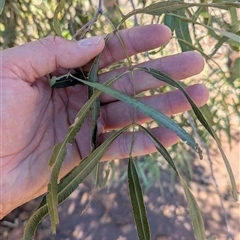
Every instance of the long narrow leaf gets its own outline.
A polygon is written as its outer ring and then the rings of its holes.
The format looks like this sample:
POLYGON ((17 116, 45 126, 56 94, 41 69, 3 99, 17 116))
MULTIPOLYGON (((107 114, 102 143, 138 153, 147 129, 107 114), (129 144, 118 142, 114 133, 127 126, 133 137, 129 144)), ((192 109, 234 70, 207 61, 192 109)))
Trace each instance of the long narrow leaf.
POLYGON ((70 127, 69 127, 67 136, 63 142, 57 144, 54 148, 49 163, 51 170, 51 177, 50 181, 48 185, 48 190, 47 199, 50 216, 52 227, 54 234, 56 231, 56 224, 58 224, 58 213, 57 208, 58 198, 57 200, 58 183, 59 175, 62 164, 66 156, 67 152, 67 144, 72 144, 86 117, 91 106, 98 97, 99 97, 101 93, 99 90, 81 109, 76 116, 75 121, 70 127))
POLYGON ((82 82, 87 85, 93 87, 102 91, 114 97, 136 109, 140 111, 155 120, 156 122, 173 131, 185 142, 190 146, 199 154, 200 158, 202 158, 202 154, 200 149, 197 144, 191 136, 182 128, 175 122, 173 120, 162 113, 138 100, 120 92, 109 87, 96 83, 90 83, 90 82, 79 79, 80 82, 82 82))
POLYGON ((187 185, 184 179, 181 175, 176 166, 170 155, 164 147, 158 140, 150 131, 145 128, 141 126, 142 129, 146 132, 149 137, 153 142, 156 148, 159 152, 165 159, 173 169, 179 177, 180 178, 180 182, 184 190, 188 206, 193 229, 195 238, 197 240, 204 240, 206 239, 204 222, 199 208, 195 199, 193 195, 187 185))
POLYGON ((206 236, 205 232, 204 221, 203 221, 201 213, 197 203, 193 195, 182 176, 179 174, 180 181, 182 186, 184 190, 187 201, 189 212, 192 224, 194 235, 196 240, 206 240, 206 236))
MULTIPOLYGON (((63 178, 61 180, 58 186, 58 204, 62 203, 78 186, 79 184, 83 182, 86 178, 93 170, 101 159, 103 155, 111 143, 124 131, 129 127, 126 127, 117 131, 112 135, 97 148, 87 157, 81 161, 79 165, 75 168, 63 178)), ((34 235, 37 228, 42 219, 49 213, 46 201, 46 195, 42 200, 39 207, 30 218, 27 223, 24 230, 24 235, 23 240, 33 240, 34 235)))
POLYGON ((122 24, 124 22, 130 17, 136 14, 144 13, 145 14, 155 15, 159 16, 163 14, 164 13, 171 13, 177 10, 190 7, 199 6, 214 7, 222 9, 228 9, 231 7, 239 8, 240 4, 238 3, 225 2, 221 3, 185 3, 181 1, 165 1, 161 2, 153 3, 146 7, 139 9, 134 10, 125 15, 118 26, 118 29, 122 24))
MULTIPOLYGON (((173 16, 174 16, 183 21, 189 22, 200 25, 211 30, 215 32, 218 32, 224 36, 233 40, 238 43, 240 43, 240 39, 238 35, 234 33, 230 32, 229 32, 215 28, 212 27, 208 25, 194 21, 191 19, 187 18, 183 16, 180 16, 176 14, 172 13, 169 14, 173 16)), ((240 7, 240 2, 239 5, 238 7, 240 7)), ((237 26, 236 29, 237 31, 237 26)))
POLYGON ((175 17, 168 14, 165 14, 164 17, 164 25, 168 26, 171 30, 173 32, 175 29, 175 17))
POLYGON ((154 3, 146 7, 139 9, 134 10, 130 12, 122 18, 121 22, 120 22, 119 26, 130 17, 136 14, 142 13, 154 15, 158 15, 159 16, 165 13, 173 12, 180 9, 185 8, 190 6, 190 4, 181 2, 179 1, 164 1, 162 2, 154 3))
MULTIPOLYGON (((187 42, 192 45, 192 42, 189 31, 189 25, 188 23, 177 18, 175 18, 175 29, 176 37, 178 38, 178 42, 181 48, 182 52, 188 51, 192 50, 189 46, 185 44, 181 41, 179 40, 185 40, 183 41, 187 42)), ((185 16, 185 12, 184 9, 183 9, 176 11, 176 14, 183 16, 185 16)))
POLYGON ((237 193, 237 189, 235 180, 231 167, 227 158, 222 149, 221 144, 218 138, 211 127, 208 123, 198 107, 196 105, 187 93, 181 86, 180 84, 171 78, 167 75, 155 69, 140 67, 142 68, 137 68, 140 70, 148 73, 155 77, 157 79, 161 81, 163 81, 170 85, 175 87, 182 91, 182 92, 186 97, 190 104, 196 116, 201 123, 205 128, 212 136, 215 140, 219 149, 223 159, 228 172, 232 187, 232 191, 233 197, 237 202, 238 197, 237 193))
POLYGON ((164 147, 150 131, 144 127, 140 125, 137 125, 141 128, 146 132, 148 136, 152 141, 157 149, 160 154, 161 152, 161 154, 172 168, 173 168, 173 169, 178 175, 178 171, 175 165, 175 164, 172 159, 168 152, 164 147))
POLYGON ((178 82, 174 80, 169 76, 155 69, 150 68, 140 67, 141 68, 136 68, 140 70, 148 73, 155 77, 155 78, 181 90, 189 102, 194 112, 198 118, 199 120, 212 136, 214 137, 214 135, 213 131, 207 122, 202 114, 199 109, 187 93, 178 82))
POLYGON ((129 158, 128 171, 128 182, 129 190, 131 201, 133 212, 134 218, 136 225, 139 240, 151 240, 150 231, 148 220, 147 218, 145 205, 143 199, 143 195, 138 175, 132 157, 129 158))
MULTIPOLYGON (((97 144, 97 131, 98 133, 97 125, 97 121, 100 116, 100 101, 99 96, 94 102, 91 107, 91 136, 90 138, 92 149, 96 149, 95 148, 97 144)), ((98 84, 98 75, 99 63, 101 54, 99 54, 95 59, 91 68, 88 79, 91 82, 97 82, 98 84)), ((94 88, 90 87, 88 87, 88 97, 91 98, 95 91, 94 88)))
MULTIPOLYGON (((58 220, 57 203, 58 202, 57 195, 57 188, 58 188, 57 184, 61 167, 64 159, 65 159, 67 152, 67 144, 72 144, 86 117, 91 107, 94 103, 99 97, 102 91, 94 91, 91 98, 89 99, 81 109, 76 116, 74 123, 69 127, 67 136, 63 142, 57 144, 54 148, 49 163, 51 170, 51 177, 50 182, 48 185, 48 189, 47 200, 50 214, 50 218, 52 227, 54 234, 56 230, 56 225, 60 221, 58 220)), ((129 71, 126 71, 120 75, 106 82, 105 85, 110 85, 116 81, 129 71)), ((75 76, 70 75, 75 79, 75 76)))

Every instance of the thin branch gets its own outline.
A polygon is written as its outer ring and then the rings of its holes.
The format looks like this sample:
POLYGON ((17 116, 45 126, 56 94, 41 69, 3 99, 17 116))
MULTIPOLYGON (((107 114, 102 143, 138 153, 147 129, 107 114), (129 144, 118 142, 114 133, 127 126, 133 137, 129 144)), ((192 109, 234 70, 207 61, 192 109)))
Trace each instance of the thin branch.
MULTIPOLYGON (((136 14, 134 16, 134 26, 139 26, 136 14)), ((135 5, 133 1, 134 0, 130 0, 130 2, 134 11, 136 9, 135 6, 135 5)))
POLYGON ((91 20, 87 23, 80 29, 75 33, 72 39, 76 39, 76 37, 80 35, 79 39, 81 39, 85 38, 86 34, 90 31, 92 26, 97 20, 99 15, 102 14, 103 11, 102 6, 102 0, 99 0, 98 8, 97 11, 92 19, 93 20, 91 20))

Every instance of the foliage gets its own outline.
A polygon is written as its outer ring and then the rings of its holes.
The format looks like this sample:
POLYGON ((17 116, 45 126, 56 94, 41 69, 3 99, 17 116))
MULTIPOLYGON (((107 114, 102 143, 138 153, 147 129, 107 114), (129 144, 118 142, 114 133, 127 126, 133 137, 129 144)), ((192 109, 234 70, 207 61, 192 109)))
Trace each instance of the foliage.
MULTIPOLYGON (((49 213, 53 232, 56 232, 56 225, 58 221, 57 206, 69 196, 87 176, 97 168, 100 160, 107 148, 115 138, 128 129, 128 127, 118 130, 99 146, 96 145, 96 123, 100 114, 99 105, 99 97, 102 92, 110 94, 134 108, 139 110, 153 119, 159 124, 176 132, 180 138, 201 156, 201 151, 193 137, 195 129, 189 127, 189 117, 181 116, 170 118, 132 97, 123 94, 111 88, 111 84, 127 73, 137 71, 143 71, 168 84, 166 87, 151 92, 152 95, 156 92, 167 91, 174 87, 180 89, 185 95, 193 109, 189 116, 197 127, 198 134, 207 142, 209 134, 214 138, 222 155, 231 181, 234 199, 236 199, 236 186, 232 172, 226 156, 221 148, 221 144, 215 131, 225 129, 231 142, 230 127, 230 115, 239 115, 239 77, 236 73, 239 63, 239 59, 231 73, 220 68, 214 57, 222 47, 239 51, 240 43, 239 38, 240 30, 237 15, 237 9, 240 5, 234 1, 162 1, 147 4, 146 1, 130 1, 134 10, 129 10, 128 5, 106 4, 104 9, 101 1, 93 8, 94 3, 90 0, 86 1, 54 1, 19 0, 5 2, 0 0, 0 14, 3 9, 0 21, 0 41, 3 49, 52 34, 57 34, 69 39, 80 39, 90 35, 115 33, 121 41, 118 31, 123 28, 146 24, 146 20, 152 23, 163 23, 171 28, 173 32, 172 41, 162 48, 138 55, 131 59, 126 55, 127 60, 113 65, 110 69, 128 65, 131 69, 110 80, 103 85, 98 83, 98 66, 100 54, 95 60, 88 76, 87 81, 73 75, 50 78, 50 87, 58 87, 66 82, 70 77, 87 85, 89 90, 89 99, 77 115, 74 123, 70 126, 65 140, 54 147, 49 164, 51 168, 51 179, 48 186, 48 192, 42 201, 39 207, 29 220, 25 228, 24 239, 33 239, 37 226, 45 215, 49 213), (133 67, 133 62, 143 61, 161 56, 167 55, 174 45, 175 52, 194 50, 199 51, 205 59, 212 74, 204 79, 210 90, 220 93, 221 99, 211 98, 209 104, 199 109, 183 89, 183 83, 178 83, 165 74, 154 69, 133 67), (59 174, 62 164, 67 153, 67 144, 73 143, 76 135, 90 110, 92 118, 92 128, 91 132, 92 146, 92 152, 64 177, 58 182, 59 174), (212 41, 212 48, 205 50, 205 41, 212 41), (231 95, 234 103, 230 106, 226 101, 231 95)), ((206 239, 203 219, 195 199, 184 179, 179 166, 173 160, 182 150, 175 145, 169 153, 151 133, 146 126, 137 125, 133 116, 133 126, 146 132, 160 154, 179 178, 184 190, 196 239, 206 239)), ((150 232, 146 215, 138 172, 140 172, 141 179, 146 179, 145 172, 138 171, 130 152, 129 156, 128 175, 130 196, 139 239, 150 239, 150 232)), ((189 153, 189 148, 182 144, 182 149, 189 153)), ((109 175, 109 169, 104 180, 104 186, 109 175)), ((185 84, 189 84, 194 80, 190 79, 185 84)), ((110 165, 112 170, 114 165, 110 165)), ((160 167, 156 164, 156 168, 160 167)))

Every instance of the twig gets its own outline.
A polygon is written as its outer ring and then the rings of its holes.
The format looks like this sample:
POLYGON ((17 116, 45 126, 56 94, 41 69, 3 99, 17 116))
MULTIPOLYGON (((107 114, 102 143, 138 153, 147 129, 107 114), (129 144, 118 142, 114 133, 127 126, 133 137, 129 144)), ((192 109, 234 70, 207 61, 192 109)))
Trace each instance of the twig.
MULTIPOLYGON (((134 26, 138 26, 139 25, 138 22, 136 14, 134 16, 134 26)), ((134 11, 136 9, 135 6, 135 5, 133 1, 134 0, 130 0, 130 2, 134 11)))
POLYGON ((219 189, 215 176, 214 177, 213 164, 210 155, 209 149, 203 140, 202 140, 197 131, 196 126, 192 118, 188 112, 185 112, 185 114, 189 122, 189 123, 193 130, 194 134, 200 143, 202 147, 205 150, 207 157, 209 163, 211 176, 213 180, 213 182, 215 186, 216 191, 219 197, 220 204, 224 215, 224 219, 228 232, 228 234, 227 239, 231 239, 234 240, 234 239, 228 220, 228 216, 225 208, 223 202, 219 189))
POLYGON ((92 19, 93 20, 91 20, 87 23, 80 29, 75 33, 72 39, 76 39, 76 37, 80 35, 79 39, 83 39, 87 33, 88 32, 89 32, 92 26, 97 20, 99 15, 102 14, 103 11, 102 6, 102 0, 99 0, 98 8, 97 11, 92 19))

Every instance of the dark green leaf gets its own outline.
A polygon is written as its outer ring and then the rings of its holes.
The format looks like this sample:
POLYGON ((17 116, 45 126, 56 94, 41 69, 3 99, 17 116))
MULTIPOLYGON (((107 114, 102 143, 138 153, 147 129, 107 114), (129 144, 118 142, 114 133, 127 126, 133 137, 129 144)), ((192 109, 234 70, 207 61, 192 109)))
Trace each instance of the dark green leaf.
POLYGON ((143 195, 138 175, 135 165, 133 161, 132 157, 129 158, 128 171, 128 180, 129 190, 131 201, 133 212, 134 218, 136 225, 139 240, 150 240, 151 238, 150 234, 150 230, 147 217, 146 215, 146 211, 143 199, 143 195))
POLYGON ((58 77, 54 76, 50 79, 48 80, 51 88, 64 88, 69 86, 73 86, 77 84, 82 84, 74 78, 72 76, 76 77, 77 78, 83 79, 85 80, 88 72, 80 71, 73 74, 68 74, 61 76, 58 77))
POLYGON ((128 104, 134 108, 142 112, 147 115, 153 119, 158 123, 171 130, 177 133, 178 136, 196 151, 197 151, 201 159, 202 157, 201 151, 200 149, 192 137, 182 128, 175 122, 170 118, 158 111, 148 105, 145 104, 137 100, 136 99, 122 93, 111 88, 97 83, 92 83, 82 80, 78 80, 89 86, 91 86, 100 90, 118 99, 123 102, 124 102, 128 104))
POLYGON ((155 146, 159 152, 165 159, 173 169, 179 177, 180 179, 181 184, 184 190, 187 201, 188 206, 192 224, 193 229, 195 237, 196 240, 206 240, 204 223, 203 221, 200 210, 194 197, 183 178, 177 168, 175 164, 170 155, 164 147, 158 140, 150 131, 145 128, 141 126, 142 129, 147 133, 149 137, 153 142, 155 146))
MULTIPOLYGON (((188 27, 189 24, 188 23, 177 18, 175 18, 175 31, 177 39, 184 40, 186 42, 187 42, 192 45, 192 41, 190 35, 188 27)), ((183 43, 185 42, 179 41, 178 41, 182 51, 183 52, 193 50, 187 45, 183 43)), ((177 14, 181 16, 185 17, 185 13, 184 9, 183 9, 176 11, 176 15, 177 14)))
POLYGON ((80 183, 84 181, 86 177, 90 174, 99 162, 101 159, 103 155, 109 146, 120 134, 126 130, 130 126, 126 126, 126 127, 121 129, 117 131, 108 138, 87 157, 83 160, 81 162, 79 165, 63 178, 61 180, 59 184, 59 189, 58 193, 60 199, 66 199, 66 197, 70 195, 77 187, 80 183))
POLYGON ((230 7, 234 7, 238 8, 240 7, 240 3, 232 3, 228 2, 220 3, 194 3, 185 3, 181 1, 165 1, 161 2, 153 3, 146 7, 139 9, 134 10, 125 15, 118 26, 118 28, 130 17, 136 14, 143 13, 152 15, 156 15, 160 16, 164 13, 171 13, 180 9, 198 6, 214 7, 222 9, 229 9, 230 7))
POLYGON ((168 14, 165 14, 164 19, 164 25, 168 26, 171 30, 173 32, 175 28, 175 17, 168 14))
POLYGON ((143 129, 147 134, 150 139, 151 139, 159 153, 163 156, 168 163, 173 169, 178 175, 178 173, 177 169, 175 165, 175 164, 172 159, 168 152, 164 147, 150 131, 144 127, 140 125, 138 126, 143 129))
POLYGON ((57 204, 58 200, 57 198, 58 184, 59 175, 62 164, 66 156, 67 152, 67 144, 72 144, 86 117, 93 102, 100 96, 101 92, 97 91, 92 97, 81 109, 76 116, 74 123, 69 127, 67 136, 63 142, 59 143, 54 147, 49 163, 51 171, 51 177, 49 185, 48 183, 48 188, 47 201, 50 214, 51 223, 52 223, 53 232, 55 232, 56 228, 56 224, 58 223, 58 219, 57 204))
MULTIPOLYGON (((111 143, 124 131, 129 127, 126 127, 117 131, 113 134, 97 148, 87 157, 81 161, 79 165, 69 172, 65 177, 61 179, 60 183, 58 185, 58 204, 62 203, 78 186, 79 184, 83 182, 86 178, 93 170, 101 159, 103 155, 111 143)), ((34 235, 37 228, 39 224, 42 220, 48 213, 48 208, 46 202, 46 195, 42 200, 39 207, 30 218, 27 223, 24 230, 24 235, 23 240, 33 240, 34 235)))
POLYGON ((201 123, 205 128, 212 136, 215 140, 217 144, 223 159, 229 175, 232 187, 233 195, 234 198, 237 202, 238 197, 237 196, 237 189, 235 180, 231 167, 227 158, 222 149, 221 144, 218 138, 211 127, 208 123, 198 107, 196 105, 187 93, 181 86, 180 84, 171 78, 167 75, 155 69, 147 68, 141 67, 143 68, 137 68, 142 71, 147 72, 153 76, 161 81, 163 81, 170 85, 175 87, 182 91, 182 92, 186 97, 190 104, 196 116, 201 123))
POLYGON ((165 13, 173 12, 179 9, 189 7, 190 5, 191 4, 180 2, 182 1, 164 1, 162 2, 154 3, 146 7, 139 9, 134 10, 127 14, 123 18, 120 23, 119 26, 130 17, 136 14, 143 13, 153 15, 157 15, 159 16, 165 13))
POLYGON ((214 134, 211 128, 207 122, 199 109, 187 93, 181 86, 178 82, 174 80, 166 74, 163 73, 155 69, 142 67, 137 69, 148 73, 155 77, 155 78, 181 90, 189 102, 194 112, 198 118, 199 120, 212 136, 214 137, 214 134))
MULTIPOLYGON (((240 39, 238 35, 234 33, 227 31, 222 30, 215 28, 212 27, 208 25, 194 21, 191 19, 187 18, 183 16, 178 15, 173 13, 170 14, 173 16, 174 16, 183 21, 189 22, 203 26, 208 29, 214 31, 212 32, 217 32, 233 40, 238 43, 240 43, 240 39)), ((238 26, 237 24, 236 29, 238 26)))
MULTIPOLYGON (((97 121, 100 116, 100 101, 99 96, 94 102, 92 106, 91 107, 91 135, 90 139, 92 148, 94 150, 97 145, 97 135, 98 131, 97 126, 97 121)), ((99 54, 95 59, 91 68, 88 79, 90 82, 94 82, 98 83, 98 73, 100 57, 101 55, 99 54)), ((88 87, 88 97, 91 98, 95 91, 95 89, 91 87, 88 87)))
MULTIPOLYGON (((72 144, 86 117, 88 113, 90 108, 96 100, 100 95, 102 91, 94 91, 92 96, 85 104, 81 109, 76 116, 74 123, 69 127, 67 136, 63 142, 58 144, 54 147, 53 152, 50 159, 49 164, 51 168, 51 177, 49 185, 48 183, 48 188, 47 201, 50 214, 51 223, 52 223, 53 232, 55 232, 58 221, 57 202, 58 202, 57 197, 57 184, 61 167, 67 153, 67 144, 72 144)), ((106 85, 111 84, 125 74, 126 72, 110 80, 105 83, 106 85)), ((69 76, 76 80, 76 77, 72 75, 69 76)))

